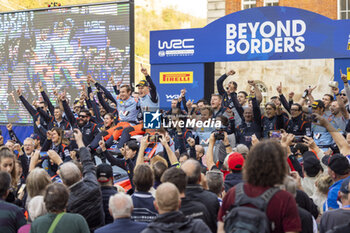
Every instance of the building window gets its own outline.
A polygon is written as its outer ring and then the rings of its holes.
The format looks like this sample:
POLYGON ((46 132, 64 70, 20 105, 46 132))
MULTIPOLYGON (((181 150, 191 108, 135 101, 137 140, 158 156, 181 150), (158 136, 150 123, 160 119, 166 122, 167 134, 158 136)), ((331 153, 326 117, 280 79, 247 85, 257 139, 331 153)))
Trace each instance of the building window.
POLYGON ((251 8, 256 7, 256 0, 242 0, 242 10, 251 8))
POLYGON ((279 0, 264 0, 264 6, 278 6, 279 4, 279 0))
POLYGON ((338 19, 349 19, 350 17, 350 1, 348 0, 338 0, 338 19))

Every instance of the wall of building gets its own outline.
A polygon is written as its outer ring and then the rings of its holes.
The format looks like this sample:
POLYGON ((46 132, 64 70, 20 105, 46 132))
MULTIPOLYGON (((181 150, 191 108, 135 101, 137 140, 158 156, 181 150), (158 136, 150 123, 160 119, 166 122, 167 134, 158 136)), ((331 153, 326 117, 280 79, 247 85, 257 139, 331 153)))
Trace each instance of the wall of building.
MULTIPOLYGON (((208 0, 207 10, 208 8, 207 16, 207 20, 208 24, 226 15, 226 5, 225 0, 208 0)), ((215 65, 215 78, 220 77, 220 74, 225 73, 226 68, 226 64, 222 62, 216 62, 215 65)), ((215 84, 215 92, 217 92, 217 88, 215 84)))
MULTIPOLYGON (((299 8, 315 12, 316 13, 324 15, 332 19, 337 19, 337 0, 279 0, 279 6, 285 6, 299 8)), ((226 11, 225 9, 226 14, 229 14, 238 11, 242 10, 242 3, 241 5, 242 0, 226 0, 226 11)), ((256 3, 257 7, 263 7, 264 5, 264 0, 256 0, 256 3)))

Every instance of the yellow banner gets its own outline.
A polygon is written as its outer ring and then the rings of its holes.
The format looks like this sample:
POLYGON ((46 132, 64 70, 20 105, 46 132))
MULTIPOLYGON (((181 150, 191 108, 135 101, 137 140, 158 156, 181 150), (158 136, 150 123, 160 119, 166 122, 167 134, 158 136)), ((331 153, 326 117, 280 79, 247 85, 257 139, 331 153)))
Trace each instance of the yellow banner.
POLYGON ((189 83, 193 83, 193 72, 187 71, 189 72, 160 72, 160 84, 174 84, 189 83))

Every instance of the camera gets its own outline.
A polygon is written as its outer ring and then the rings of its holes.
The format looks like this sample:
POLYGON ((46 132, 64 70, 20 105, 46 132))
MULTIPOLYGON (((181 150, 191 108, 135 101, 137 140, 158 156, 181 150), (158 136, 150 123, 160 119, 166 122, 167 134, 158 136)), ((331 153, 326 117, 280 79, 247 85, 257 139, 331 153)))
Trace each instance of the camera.
POLYGON ((225 137, 224 132, 226 132, 222 129, 218 129, 220 130, 216 130, 214 133, 214 136, 215 140, 224 140, 225 137))

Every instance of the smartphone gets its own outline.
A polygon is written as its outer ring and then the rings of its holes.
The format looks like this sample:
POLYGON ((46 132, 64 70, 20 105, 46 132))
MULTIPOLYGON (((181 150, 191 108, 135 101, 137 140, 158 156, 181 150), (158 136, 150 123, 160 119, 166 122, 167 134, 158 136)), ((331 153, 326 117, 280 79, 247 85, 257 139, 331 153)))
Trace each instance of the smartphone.
POLYGON ((245 136, 245 141, 247 142, 251 142, 252 140, 252 136, 245 136))
POLYGON ((48 158, 49 157, 47 153, 48 152, 40 152, 40 159, 43 160, 48 158))
POLYGON ((24 190, 26 186, 26 184, 22 184, 19 190, 18 189, 18 193, 22 193, 24 190))
POLYGON ((294 143, 299 143, 303 142, 303 140, 304 136, 302 135, 296 135, 293 140, 294 143))
POLYGON ((274 131, 270 131, 269 134, 269 138, 280 139, 281 139, 281 131, 279 130, 272 130, 274 131))
POLYGON ((161 136, 162 138, 162 136, 158 134, 153 134, 155 135, 150 135, 148 139, 149 142, 152 143, 157 143, 161 141, 159 140, 161 136))
POLYGON ((74 139, 74 135, 73 130, 64 130, 64 138, 70 139, 74 139))

